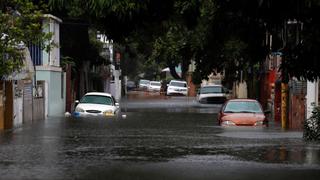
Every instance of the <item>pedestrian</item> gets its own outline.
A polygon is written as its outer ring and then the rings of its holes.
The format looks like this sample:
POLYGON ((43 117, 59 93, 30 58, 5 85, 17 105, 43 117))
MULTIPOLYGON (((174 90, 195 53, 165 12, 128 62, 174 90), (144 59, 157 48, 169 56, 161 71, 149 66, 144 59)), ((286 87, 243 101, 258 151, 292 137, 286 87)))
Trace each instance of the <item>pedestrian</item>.
POLYGON ((166 80, 163 80, 161 86, 160 93, 161 95, 165 95, 167 90, 167 84, 166 80))

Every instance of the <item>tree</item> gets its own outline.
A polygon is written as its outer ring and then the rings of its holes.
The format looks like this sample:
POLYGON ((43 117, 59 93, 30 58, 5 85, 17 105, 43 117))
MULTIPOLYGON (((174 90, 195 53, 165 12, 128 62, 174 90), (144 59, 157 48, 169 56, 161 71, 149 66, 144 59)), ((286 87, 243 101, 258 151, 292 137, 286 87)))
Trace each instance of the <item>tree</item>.
POLYGON ((4 0, 0 2, 0 67, 0 76, 8 75, 15 71, 19 70, 23 64, 24 54, 22 50, 26 45, 28 43, 42 44, 42 48, 49 48, 49 44, 44 43, 51 38, 51 35, 46 33, 42 32, 41 22, 43 15, 45 7, 43 4, 35 5, 29 0, 4 0))
POLYGON ((175 78, 180 78, 174 71, 174 66, 182 64, 183 75, 192 59, 196 64, 195 76, 199 82, 210 74, 216 72, 225 71, 232 79, 237 78, 236 71, 251 69, 264 60, 267 54, 275 51, 282 52, 284 59, 282 66, 283 73, 289 76, 303 77, 309 79, 314 79, 320 76, 318 69, 320 68, 319 57, 320 36, 314 36, 319 33, 320 23, 318 15, 320 4, 318 0, 288 0, 279 2, 275 0, 231 0, 227 1, 221 0, 192 1, 176 0, 163 0, 142 1, 126 0, 122 1, 102 0, 91 0, 87 1, 73 0, 69 1, 63 0, 50 0, 56 7, 69 7, 69 14, 79 14, 79 17, 89 17, 90 22, 102 29, 118 42, 123 43, 125 38, 138 33, 140 37, 149 36, 139 45, 145 47, 141 52, 151 61, 161 64, 168 64, 175 78), (272 47, 266 38, 267 34, 272 35, 272 47), (287 22, 296 22, 295 26, 287 22), (152 46, 145 46, 146 41, 152 46))
MULTIPOLYGON (((118 49, 121 53, 121 60, 123 73, 132 77, 142 73, 141 71, 148 69, 153 70, 153 66, 149 66, 147 61, 148 57, 152 50, 152 44, 160 26, 157 22, 162 20, 165 17, 159 14, 167 14, 167 4, 171 4, 171 0, 159 1, 137 1, 127 0, 123 1, 95 0, 84 1, 72 0, 68 1, 54 0, 50 0, 50 6, 54 14, 63 18, 64 22, 62 28, 64 31, 60 34, 69 34, 64 37, 68 39, 65 45, 62 41, 62 54, 73 57, 77 62, 78 65, 82 59, 91 60, 86 55, 74 54, 74 52, 85 52, 86 47, 76 51, 74 49, 81 44, 77 42, 80 40, 72 37, 85 37, 87 36, 79 36, 79 29, 83 29, 82 34, 85 33, 84 27, 88 29, 93 28, 105 34, 112 39, 118 44, 118 49), (130 66, 127 66, 126 62, 130 63, 130 66), (157 11, 160 13, 153 13, 157 11), (71 28, 66 29, 67 26, 71 28), (77 24, 79 28, 76 28, 77 24)), ((80 41, 86 46, 90 46, 90 43, 85 43, 83 38, 80 41)))

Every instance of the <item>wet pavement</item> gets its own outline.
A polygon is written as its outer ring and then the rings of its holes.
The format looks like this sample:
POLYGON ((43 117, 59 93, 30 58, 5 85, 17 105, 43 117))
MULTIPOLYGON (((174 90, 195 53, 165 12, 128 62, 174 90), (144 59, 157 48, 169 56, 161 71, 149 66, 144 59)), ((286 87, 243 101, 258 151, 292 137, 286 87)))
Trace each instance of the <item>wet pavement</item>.
POLYGON ((5 132, 0 135, 0 179, 320 179, 320 143, 306 142, 302 140, 302 132, 281 130, 279 126, 275 124, 265 128, 242 127, 238 128, 221 128, 216 121, 216 114, 221 104, 198 104, 194 98, 182 97, 169 97, 143 93, 132 93, 121 101, 122 114, 127 114, 126 118, 92 119, 52 118, 23 126, 10 132, 5 132))

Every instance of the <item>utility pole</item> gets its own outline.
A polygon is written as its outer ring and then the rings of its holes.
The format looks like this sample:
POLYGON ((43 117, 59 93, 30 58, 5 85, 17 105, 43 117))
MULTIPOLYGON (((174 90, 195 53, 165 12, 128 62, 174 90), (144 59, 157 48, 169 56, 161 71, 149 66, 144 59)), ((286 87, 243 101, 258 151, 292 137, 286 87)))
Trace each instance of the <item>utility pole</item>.
POLYGON ((116 58, 115 64, 114 79, 115 77, 114 83, 115 81, 115 98, 118 102, 120 100, 121 96, 121 82, 120 78, 121 72, 120 66, 121 54, 118 52, 117 51, 115 58, 116 58))

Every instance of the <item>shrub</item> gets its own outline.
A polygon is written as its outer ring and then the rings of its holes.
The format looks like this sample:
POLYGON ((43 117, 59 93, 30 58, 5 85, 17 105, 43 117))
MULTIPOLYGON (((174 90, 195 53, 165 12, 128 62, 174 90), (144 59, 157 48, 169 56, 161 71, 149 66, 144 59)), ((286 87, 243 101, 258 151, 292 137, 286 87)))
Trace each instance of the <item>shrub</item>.
POLYGON ((319 141, 320 139, 320 106, 317 106, 313 109, 311 117, 305 120, 304 123, 303 127, 304 129, 303 133, 303 137, 305 140, 312 141, 319 141))

